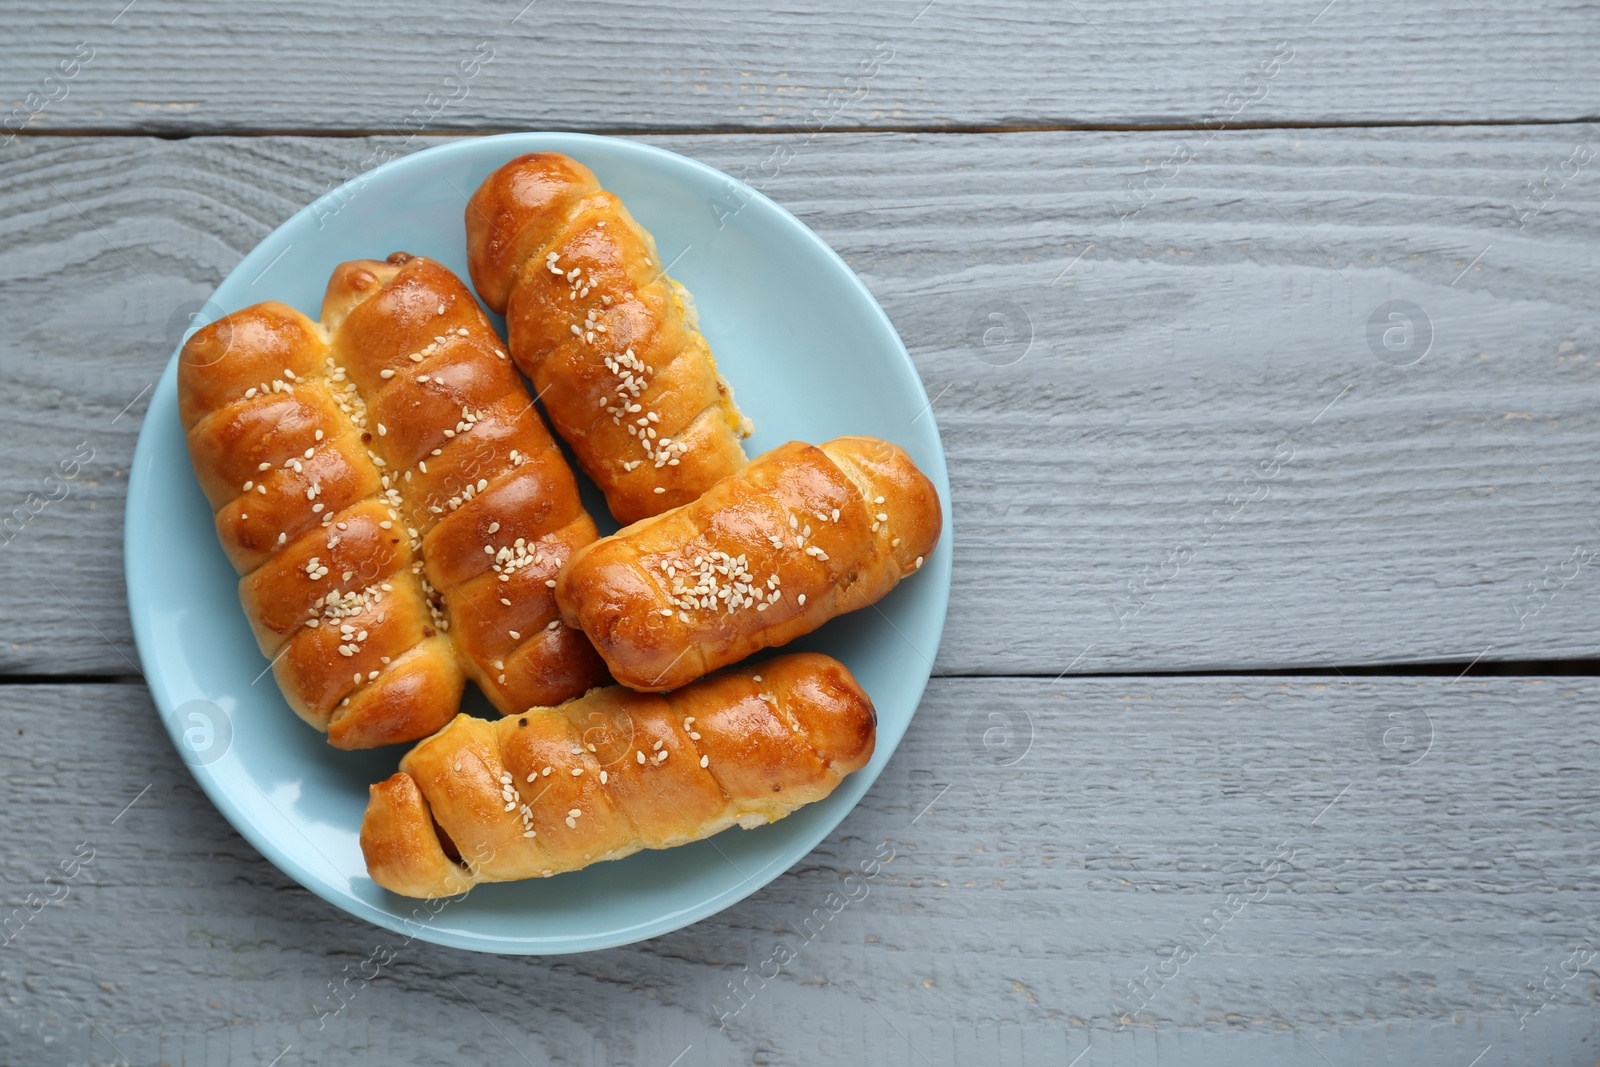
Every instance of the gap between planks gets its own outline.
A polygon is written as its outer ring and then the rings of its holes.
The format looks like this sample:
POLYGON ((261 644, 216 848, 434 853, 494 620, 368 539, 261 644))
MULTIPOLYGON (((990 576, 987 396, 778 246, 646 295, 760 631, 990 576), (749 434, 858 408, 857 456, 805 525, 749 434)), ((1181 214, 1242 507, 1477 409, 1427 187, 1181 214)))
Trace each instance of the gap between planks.
MULTIPOLYGON (((1175 120, 1127 123, 979 124, 852 126, 831 126, 816 135, 911 134, 1018 134, 1060 132, 1114 132, 1133 133, 1209 131, 1228 132, 1303 130, 1508 127, 1513 126, 1553 126, 1600 123, 1600 114, 1574 117, 1453 120, 1433 119, 1229 123, 1212 128, 1200 122, 1175 120)), ((305 128, 211 127, 193 130, 113 126, 27 130, 13 134, 16 139, 140 137, 177 141, 209 137, 252 138, 286 137, 343 139, 373 137, 410 137, 441 140, 530 132, 529 127, 418 131, 390 128, 305 128)), ((742 126, 666 127, 624 127, 566 126, 549 124, 535 132, 576 133, 615 137, 806 134, 806 130, 782 124, 742 126)))

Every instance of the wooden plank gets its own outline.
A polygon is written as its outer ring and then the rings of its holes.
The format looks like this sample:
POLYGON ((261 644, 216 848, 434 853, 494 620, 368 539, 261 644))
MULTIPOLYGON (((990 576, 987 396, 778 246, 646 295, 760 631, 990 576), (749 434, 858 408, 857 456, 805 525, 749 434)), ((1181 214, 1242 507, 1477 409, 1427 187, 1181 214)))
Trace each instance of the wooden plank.
POLYGON ((354 0, 337 6, 290 0, 199 19, 180 0, 149 0, 87 9, 68 0, 50 0, 15 13, 5 47, 3 87, 12 129, 178 133, 463 131, 552 128, 607 131, 744 130, 1241 123, 1274 124, 1572 120, 1600 112, 1590 71, 1600 29, 1592 3, 1550 5, 1531 0, 1482 0, 1465 8, 1436 0, 1396 9, 1377 0, 1319 0, 1273 8, 1242 2, 1175 7, 1157 0, 959 4, 941 0, 902 0, 866 10, 845 0, 816 0, 775 10, 732 2, 531 4, 518 0, 446 10, 419 0, 354 0))
MULTIPOLYGON (((1476 129, 1243 132, 1217 137, 1166 183, 1131 198, 1127 177, 1187 143, 1182 133, 824 136, 764 187, 845 255, 897 323, 927 383, 951 462, 957 568, 940 672, 1024 674, 1593 656, 1600 647, 1600 582, 1594 581, 1596 453, 1600 445, 1600 212, 1591 165, 1530 201, 1525 186, 1572 157, 1586 126, 1476 129), (1426 357, 1409 366, 1381 345, 1390 300, 1411 301, 1432 340, 1426 357)), ((0 514, 50 492, 43 479, 86 446, 96 458, 0 552, 10 602, 0 609, 0 670, 129 674, 131 654, 119 569, 121 482, 149 386, 192 309, 258 239, 373 150, 369 140, 259 138, 175 141, 34 139, 0 162, 5 253, 0 260, 0 363, 10 387, 0 399, 12 446, 0 458, 0 514)), ((768 151, 759 136, 652 137, 732 172, 768 151)))
POLYGON ((0 786, 13 818, 4 825, 3 911, 23 907, 30 891, 59 898, 13 932, 0 978, 0 1059, 16 1063, 213 1063, 422 1062, 699 1063, 1059 1063, 1102 1064, 1152 1060, 1210 1064, 1414 1062, 1491 1065, 1587 1062, 1596 1037, 1596 864, 1600 862, 1600 680, 1593 678, 1272 678, 937 680, 886 774, 835 834, 793 871, 722 915, 640 946, 545 961, 480 956, 413 943, 351 919, 290 883, 233 833, 192 783, 137 685, 9 687, 0 786), (377 953, 396 956, 369 985, 353 979, 343 1011, 330 990, 377 953), (88 847, 94 856, 72 879, 45 884, 45 874, 88 847), (845 883, 844 873, 893 850, 875 876, 845 883), (841 888, 855 898, 821 922, 816 911, 841 888), (780 941, 796 952, 787 966, 764 965, 780 941))

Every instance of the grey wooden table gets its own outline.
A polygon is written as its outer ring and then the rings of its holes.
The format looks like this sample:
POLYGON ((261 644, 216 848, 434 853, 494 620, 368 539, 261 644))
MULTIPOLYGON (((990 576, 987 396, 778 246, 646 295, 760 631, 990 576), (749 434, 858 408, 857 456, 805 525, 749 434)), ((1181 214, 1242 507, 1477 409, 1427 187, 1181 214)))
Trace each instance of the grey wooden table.
POLYGON ((168 0, 44 0, 7 15, 0 122, 0 514, 0 683, 5 683, 1 910, 14 916, 0 948, 0 1064, 911 1064, 1587 1064, 1600 1061, 1600 514, 1600 148, 1600 5, 1522 0, 1173 4, 1155 0, 784 5, 496 0, 459 13, 416 0, 190 6, 168 0), (160 728, 135 664, 120 569, 126 471, 150 388, 196 304, 273 226, 375 158, 477 133, 570 128, 639 138, 741 176, 804 219, 860 273, 900 330, 926 382, 951 465, 956 576, 937 672, 904 744, 863 804, 799 867, 715 919, 629 949, 543 960, 488 957, 400 941, 313 898, 254 853, 200 794, 160 728), (847 869, 892 853, 865 893, 834 914, 824 905, 847 869), (347 981, 385 944, 397 957, 375 982, 347 981))

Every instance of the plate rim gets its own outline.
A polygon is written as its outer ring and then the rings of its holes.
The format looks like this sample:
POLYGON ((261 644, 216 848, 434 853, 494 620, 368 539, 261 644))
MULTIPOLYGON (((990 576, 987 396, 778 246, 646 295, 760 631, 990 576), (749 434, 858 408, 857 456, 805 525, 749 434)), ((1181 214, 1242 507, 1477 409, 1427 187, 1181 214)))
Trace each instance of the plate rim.
MULTIPOLYGON (((266 827, 233 801, 229 788, 209 767, 182 761, 209 800, 234 831, 284 875, 339 910, 391 932, 451 948, 505 955, 563 955, 625 946, 667 934, 712 916, 755 894, 803 860, 853 812, 887 766, 913 720, 932 675, 932 661, 914 686, 910 716, 882 762, 868 765, 845 780, 861 781, 859 796, 835 818, 799 836, 780 862, 775 860, 738 883, 690 907, 605 932, 581 935, 555 942, 448 929, 407 922, 332 884, 293 852, 279 846, 266 827)), ((424 165, 421 160, 481 151, 484 145, 504 144, 515 153, 544 150, 566 151, 558 145, 604 144, 608 150, 636 153, 668 168, 687 167, 705 177, 734 184, 743 195, 764 204, 792 234, 822 253, 866 302, 925 402, 927 389, 900 335, 868 287, 831 246, 784 207, 742 181, 692 157, 626 137, 550 131, 523 131, 449 140, 385 162, 359 174, 318 196, 264 235, 215 286, 212 294, 245 271, 282 232, 300 225, 326 203, 353 194, 380 172, 392 175, 424 165)), ((135 572, 143 535, 136 527, 134 502, 149 492, 155 446, 146 411, 131 461, 123 521, 123 573, 135 649, 154 708, 178 754, 180 738, 172 713, 177 706, 156 652, 149 596, 135 572)), ((953 511, 943 439, 930 403, 924 411, 930 422, 936 462, 926 473, 941 491, 942 534, 938 552, 923 579, 936 579, 937 615, 932 630, 935 657, 947 622, 953 567, 953 511)), ((175 390, 179 342, 152 391, 152 402, 166 390, 175 390)))

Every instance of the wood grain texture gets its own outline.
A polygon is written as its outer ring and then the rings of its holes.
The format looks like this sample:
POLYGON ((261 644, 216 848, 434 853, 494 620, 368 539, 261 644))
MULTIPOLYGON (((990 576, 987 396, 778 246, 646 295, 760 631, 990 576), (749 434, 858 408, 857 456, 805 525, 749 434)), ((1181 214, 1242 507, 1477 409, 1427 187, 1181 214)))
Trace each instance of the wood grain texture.
MULTIPOLYGON (((952 469, 956 573, 940 673, 1023 674, 1592 656, 1600 646, 1596 451, 1600 444, 1600 206, 1592 164, 1529 201, 1525 186, 1590 142, 1588 126, 1490 129, 1241 132, 1218 136, 1129 213, 1129 177, 1172 157, 1184 134, 842 135, 819 138, 763 186, 845 256, 896 322, 927 384, 952 469), (1390 299, 1417 304, 1433 340, 1425 358, 1408 367, 1380 361, 1369 346, 1368 321, 1390 299)), ((133 659, 120 574, 122 481, 147 393, 195 306, 258 239, 372 151, 368 139, 32 139, 0 160, 0 366, 10 387, 0 399, 10 445, 0 460, 0 515, 58 494, 0 547, 0 573, 12 595, 0 609, 0 670, 129 675, 133 659), (44 481, 87 447, 95 454, 72 479, 44 481)), ((745 135, 650 138, 731 172, 765 159, 766 142, 745 135)))
POLYGON ((1 833, 0 915, 42 890, 62 898, 12 930, 0 979, 0 1060, 24 1064, 203 1063, 497 1062, 682 1065, 1069 1063, 1177 1062, 1210 1064, 1433 1063, 1482 1066, 1586 1063, 1596 1039, 1599 829, 1600 679, 1340 679, 1277 676, 1192 679, 936 680, 889 770, 840 828, 792 872, 716 918, 632 948, 546 960, 489 957, 412 943, 354 920, 293 885, 229 830, 178 760, 139 685, 8 687, 0 789, 12 818, 1 833), (1128 981, 1159 970, 1181 943, 1196 953, 1129 1018, 1128 981), (396 955, 373 982, 351 981, 342 1011, 332 990, 383 946, 396 955), (83 842, 95 852, 61 894, 42 879, 83 842), (763 965, 780 941, 798 953, 780 973, 763 965), (842 877, 893 850, 874 878, 842 877), (728 983, 749 981, 739 1011, 728 983), (855 896, 831 915, 829 893, 855 896))
POLYGON ((1532 0, 1478 0, 1466 7, 1434 1, 1399 8, 1373 0, 1317 0, 1280 6, 1241 3, 1175 6, 1155 0, 962 4, 907 0, 865 8, 842 0, 819 0, 774 8, 731 1, 566 3, 507 0, 450 11, 416 0, 358 0, 334 6, 291 0, 198 15, 179 0, 142 0, 125 12, 121 1, 94 8, 53 0, 16 12, 6 44, 0 93, 31 114, 30 92, 44 102, 30 129, 151 132, 342 131, 537 129, 660 130, 1173 124, 1224 118, 1262 124, 1573 119, 1600 114, 1590 64, 1600 38, 1600 13, 1590 1, 1549 6, 1532 0), (42 80, 81 43, 94 52, 64 89, 42 80), (445 82, 483 43, 493 58, 465 83, 445 82), (1262 66, 1276 54, 1290 57, 1281 70, 1262 66))

